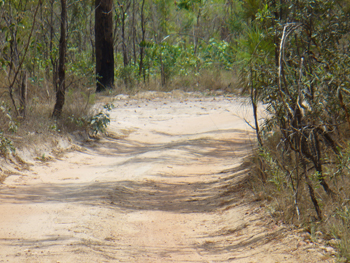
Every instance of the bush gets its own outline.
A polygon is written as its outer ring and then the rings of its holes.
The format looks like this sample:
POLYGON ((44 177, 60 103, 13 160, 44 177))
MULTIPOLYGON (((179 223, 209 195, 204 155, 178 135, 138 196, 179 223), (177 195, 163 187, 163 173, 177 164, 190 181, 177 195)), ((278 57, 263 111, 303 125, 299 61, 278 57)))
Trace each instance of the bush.
MULTIPOLYGON (((348 33, 350 29, 349 13, 345 1, 291 1, 280 2, 262 1, 254 10, 254 15, 248 10, 250 20, 247 24, 245 33, 237 44, 237 57, 241 62, 241 79, 246 92, 250 94, 254 112, 259 101, 264 102, 269 116, 262 127, 256 126, 257 135, 260 146, 258 153, 259 165, 255 168, 262 172, 266 187, 272 196, 280 198, 274 207, 280 210, 285 220, 310 226, 319 221, 318 228, 331 221, 338 226, 344 225, 344 214, 347 218, 348 201, 350 196, 348 160, 349 148, 344 142, 349 140, 347 129, 350 125, 350 117, 348 108, 350 80, 346 77, 350 74, 350 66, 348 33), (277 143, 271 140, 271 133, 278 134, 279 139, 277 143), (284 203, 282 207, 277 204, 284 203)), ((350 248, 345 241, 341 251, 342 255, 348 257, 350 248)), ((344 227, 344 236, 348 236, 349 228, 344 227)), ((322 232, 331 233, 330 227, 322 232)))
POLYGON ((15 153, 15 148, 12 141, 5 137, 2 131, 0 131, 0 154, 5 157, 6 157, 11 153, 15 153))

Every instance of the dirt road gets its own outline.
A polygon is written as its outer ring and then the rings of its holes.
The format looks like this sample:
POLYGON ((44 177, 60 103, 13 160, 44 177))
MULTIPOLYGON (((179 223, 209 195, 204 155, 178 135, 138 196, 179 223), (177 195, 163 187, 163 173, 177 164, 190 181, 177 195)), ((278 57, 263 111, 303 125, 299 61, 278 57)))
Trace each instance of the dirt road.
POLYGON ((320 249, 308 242, 304 242, 301 236, 274 222, 257 203, 252 203, 251 194, 244 186, 247 170, 242 160, 251 150, 255 137, 242 118, 252 119, 249 107, 242 106, 242 101, 234 98, 214 97, 196 98, 181 95, 170 98, 147 92, 139 98, 120 98, 113 104, 117 107, 111 113, 112 122, 107 137, 95 142, 85 143, 78 150, 66 154, 61 158, 44 163, 39 162, 23 175, 11 175, 0 188, 0 262, 180 262, 330 262, 320 249))

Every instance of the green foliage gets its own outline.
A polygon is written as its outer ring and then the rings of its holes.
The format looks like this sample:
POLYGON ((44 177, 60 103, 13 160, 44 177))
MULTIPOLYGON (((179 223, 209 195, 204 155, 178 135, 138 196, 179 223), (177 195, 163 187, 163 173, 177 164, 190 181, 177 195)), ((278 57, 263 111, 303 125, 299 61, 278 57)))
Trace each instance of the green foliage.
MULTIPOLYGON (((138 82, 152 78, 157 79, 163 78, 168 83, 178 76, 197 75, 202 69, 219 68, 231 70, 233 66, 234 58, 230 37, 238 33, 242 26, 241 20, 239 15, 242 9, 240 1, 207 0, 161 1, 145 1, 143 10, 144 20, 145 41, 140 39, 141 29, 141 9, 142 1, 126 1, 119 1, 120 6, 113 10, 115 22, 114 37, 116 53, 116 78, 122 80, 130 89, 138 82), (125 39, 121 39, 121 16, 125 14, 125 39), (124 66, 122 51, 124 43, 126 51, 127 60, 124 66), (142 69, 140 71, 140 51, 144 49, 142 69), (223 29, 226 33, 221 35, 223 29)), ((84 0, 82 1, 68 1, 67 53, 66 64, 67 87, 71 88, 70 79, 79 80, 79 84, 87 86, 96 86, 94 39, 94 2, 84 0)), ((42 90, 46 89, 51 79, 53 85, 49 85, 49 92, 57 79, 58 52, 60 20, 57 15, 60 11, 60 1, 47 1, 40 4, 27 55, 24 59, 23 67, 30 73, 30 79, 41 86, 42 90)), ((38 0, 32 0, 25 2, 17 1, 1 1, 2 7, 0 13, 5 19, 0 22, 0 67, 11 73, 18 65, 33 25, 33 12, 38 3, 38 0)))
MULTIPOLYGON (((138 78, 138 65, 132 64, 127 65, 126 67, 121 64, 123 63, 117 63, 121 66, 117 67, 116 66, 115 74, 117 78, 123 80, 126 85, 129 86, 133 86, 135 82, 138 78)), ((122 61, 122 59, 120 56, 120 60, 122 61)))
MULTIPOLYGON (((281 185, 288 184, 283 190, 293 196, 292 205, 298 218, 313 216, 310 208, 313 207, 317 219, 321 221, 326 216, 333 216, 344 225, 344 237, 349 238, 348 223, 349 216, 348 211, 349 190, 343 186, 349 173, 348 165, 349 159, 345 142, 349 138, 344 131, 350 123, 348 106, 350 102, 349 93, 350 81, 347 77, 350 73, 349 43, 350 17, 346 1, 313 0, 307 1, 244 1, 246 22, 242 34, 236 43, 236 60, 240 68, 241 81, 247 93, 251 95, 253 106, 257 105, 258 100, 265 104, 268 116, 262 128, 257 130, 257 135, 262 138, 261 161, 265 170, 268 182, 273 182, 277 190, 281 190, 281 185), (272 146, 268 137, 271 131, 280 134, 280 141, 272 146), (331 211, 327 211, 327 202, 334 201, 331 211), (302 196, 303 186, 309 190, 302 196), (272 155, 268 154, 272 149, 276 152, 272 155), (335 215, 333 207, 338 207, 335 215), (307 204, 312 207, 305 208, 307 204)), ((343 244, 349 252, 349 244, 343 244)), ((343 256, 347 253, 343 248, 343 256)))
POLYGON ((284 175, 281 168, 273 157, 267 149, 263 148, 262 148, 260 152, 260 157, 264 159, 265 161, 266 167, 264 171, 263 172, 267 174, 269 174, 268 182, 273 183, 277 190, 278 191, 283 191, 287 183, 284 175))
POLYGON ((96 79, 95 70, 95 66, 92 62, 90 58, 91 55, 87 52, 78 52, 78 48, 74 47, 75 48, 71 47, 67 50, 68 55, 71 59, 67 65, 67 73, 72 76, 75 76, 82 80, 86 81, 85 85, 89 86, 93 86, 95 83, 96 79))
POLYGON ((273 59, 274 49, 275 47, 273 42, 269 36, 262 29, 257 26, 251 26, 245 28, 241 37, 236 40, 235 52, 236 56, 236 65, 242 70, 249 70, 252 66, 254 70, 261 70, 262 65, 266 65, 268 63, 273 59))
POLYGON ((233 52, 234 52, 229 43, 223 40, 224 41, 219 41, 213 38, 211 38, 208 45, 202 45, 200 46, 200 50, 201 58, 203 62, 203 68, 207 68, 215 64, 216 68, 218 66, 223 68, 224 69, 228 70, 232 69, 234 62, 234 57, 233 52))
POLYGON ((106 129, 110 122, 110 116, 109 114, 104 112, 100 112, 92 117, 90 121, 90 126, 91 132, 95 135, 99 133, 103 133, 107 130, 106 129))
POLYGON ((7 123, 8 127, 8 131, 14 133, 16 132, 18 128, 18 124, 12 117, 11 112, 11 108, 3 101, 2 101, 0 106, 0 110, 5 117, 5 119, 7 123))
MULTIPOLYGON (((226 70, 232 70, 234 63, 234 51, 228 42, 224 41, 219 41, 212 38, 207 43, 201 42, 197 48, 197 52, 195 52, 194 46, 190 45, 186 47, 182 38, 177 38, 178 42, 172 45, 167 42, 163 42, 159 44, 148 42, 141 43, 140 46, 144 47, 146 52, 146 59, 144 66, 147 70, 148 75, 154 77, 160 75, 162 70, 166 81, 171 81, 171 79, 177 76, 186 76, 191 74, 195 75, 203 69, 208 69, 212 67, 219 68, 226 70)), ((117 57, 119 67, 116 68, 116 74, 118 78, 124 79, 135 79, 139 77, 138 74, 139 66, 131 64, 126 67, 122 66, 122 58, 119 54, 117 57)))
MULTIPOLYGON (((350 208, 346 206, 342 206, 344 207, 338 208, 336 209, 335 214, 334 216, 339 218, 344 226, 346 226, 346 228, 349 228, 350 226, 350 208)), ((347 201, 349 201, 348 199, 347 201)))
MULTIPOLYGON (((60 132, 61 131, 58 126, 57 123, 53 123, 55 124, 51 124, 49 127, 49 129, 53 131, 60 132)), ((69 117, 71 121, 73 121, 73 117, 69 117)))
MULTIPOLYGON (((69 116, 68 115, 68 120, 72 123, 73 123, 79 127, 83 127, 88 126, 89 123, 88 118, 84 117, 76 117, 73 115, 69 116)), ((58 126, 54 125, 50 127, 53 129, 57 129, 57 127, 58 126)))
POLYGON ((110 122, 110 115, 105 111, 110 111, 115 108, 113 104, 105 104, 103 108, 104 108, 104 111, 102 111, 95 115, 91 118, 89 123, 90 129, 93 135, 97 135, 99 133, 105 133, 106 129, 110 122))
POLYGON ((246 19, 252 21, 255 19, 258 12, 261 6, 263 1, 261 0, 244 0, 242 6, 244 11, 243 16, 246 19))
MULTIPOLYGON (((346 261, 347 263, 350 259, 350 236, 349 232, 350 224, 350 210, 348 206, 344 205, 341 207, 337 207, 333 216, 336 220, 337 224, 333 224, 332 227, 332 236, 337 240, 341 240, 338 244, 337 248, 342 256, 346 261)), ((350 200, 346 200, 347 202, 350 200)))
POLYGON ((110 116, 108 112, 115 108, 113 104, 106 104, 103 106, 103 110, 96 114, 92 116, 88 116, 76 117, 72 115, 68 117, 71 123, 73 123, 79 127, 85 128, 90 133, 95 136, 99 133, 105 133, 106 129, 110 123, 110 116))
POLYGON ((178 2, 175 2, 175 3, 179 9, 184 9, 188 11, 194 11, 195 6, 202 3, 203 2, 205 1, 199 0, 182 0, 178 2))
POLYGON ((114 104, 112 104, 108 103, 104 105, 103 108, 108 111, 110 111, 114 109, 115 108, 114 104))
POLYGON ((11 140, 10 140, 4 136, 3 131, 0 131, 0 153, 2 156, 6 156, 10 153, 15 153, 15 149, 11 140))

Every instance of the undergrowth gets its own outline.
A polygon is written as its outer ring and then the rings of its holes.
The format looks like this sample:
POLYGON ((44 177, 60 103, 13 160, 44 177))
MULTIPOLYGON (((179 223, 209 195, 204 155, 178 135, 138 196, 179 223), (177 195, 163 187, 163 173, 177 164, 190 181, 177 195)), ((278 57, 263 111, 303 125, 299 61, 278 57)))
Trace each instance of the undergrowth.
POLYGON ((319 220, 315 211, 314 205, 310 197, 309 186, 304 175, 305 170, 297 155, 290 150, 283 148, 283 138, 278 130, 264 136, 264 146, 256 149, 251 158, 251 178, 250 183, 257 200, 267 202, 266 210, 278 221, 282 221, 287 224, 292 224, 309 232, 311 240, 316 243, 319 242, 333 247, 339 252, 338 259, 339 262, 350 262, 350 211, 349 207, 350 199, 350 144, 345 143, 341 150, 341 156, 336 155, 329 150, 323 160, 325 167, 324 172, 327 177, 327 181, 335 192, 333 196, 327 195, 321 185, 319 179, 319 175, 312 167, 310 163, 307 164, 307 171, 319 205, 322 210, 322 220, 319 220), (321 237, 315 235, 320 233, 321 237))
POLYGON ((222 92, 236 92, 233 89, 236 78, 234 72, 225 70, 206 69, 195 75, 181 76, 174 77, 165 85, 161 85, 156 76, 144 82, 137 82, 136 79, 131 87, 130 83, 126 86, 122 78, 113 89, 100 94, 95 94, 95 87, 89 76, 84 79, 78 79, 74 74, 67 77, 67 88, 63 110, 61 118, 57 119, 52 118, 52 113, 55 101, 55 91, 53 86, 43 72, 39 77, 28 77, 27 84, 27 88, 28 92, 26 106, 26 113, 25 117, 15 114, 19 112, 19 92, 20 82, 15 88, 13 93, 17 111, 12 102, 6 85, 9 81, 7 76, 3 74, 0 75, 1 82, 5 84, 0 89, 0 154, 4 157, 15 152, 16 148, 30 147, 45 142, 48 138, 56 136, 65 136, 69 134, 78 132, 85 134, 83 138, 94 137, 105 132, 110 120, 109 111, 113 108, 113 104, 109 103, 114 95, 121 94, 127 94, 131 95, 143 91, 170 91, 175 89, 179 89, 185 91, 197 91, 209 94, 218 90, 222 92), (96 107, 97 103, 106 105, 103 107, 96 107))
POLYGON ((119 94, 135 94, 141 91, 161 91, 166 92, 174 90, 181 90, 187 92, 192 92, 213 93, 217 92, 222 93, 232 93, 237 94, 241 91, 238 89, 236 72, 233 70, 228 70, 212 68, 208 69, 204 69, 197 73, 182 75, 175 75, 165 84, 163 86, 158 75, 151 76, 144 81, 137 82, 135 79, 132 85, 126 84, 122 79, 118 79, 115 89, 109 91, 106 93, 110 95, 119 94))
MULTIPOLYGON (((96 137, 98 133, 103 134, 110 121, 108 112, 113 108, 113 104, 106 104, 104 108, 97 107, 96 104, 100 99, 96 97, 95 88, 90 88, 80 85, 70 85, 66 93, 66 99, 61 118, 57 119, 52 118, 52 113, 55 101, 55 95, 54 88, 44 78, 38 79, 34 79, 28 78, 27 86, 28 92, 26 104, 26 112, 25 116, 19 115, 19 108, 15 109, 6 86, 0 87, 0 118, 0 155, 6 159, 11 155, 15 154, 16 148, 35 148, 57 137, 66 137, 70 133, 78 132, 83 134, 83 138, 96 137)), ((18 91, 15 89, 13 95, 16 108, 20 104, 18 91)), ((8 81, 5 76, 2 76, 2 83, 7 83, 8 81)), ((68 78, 68 83, 74 83, 74 77, 72 81, 68 78)))

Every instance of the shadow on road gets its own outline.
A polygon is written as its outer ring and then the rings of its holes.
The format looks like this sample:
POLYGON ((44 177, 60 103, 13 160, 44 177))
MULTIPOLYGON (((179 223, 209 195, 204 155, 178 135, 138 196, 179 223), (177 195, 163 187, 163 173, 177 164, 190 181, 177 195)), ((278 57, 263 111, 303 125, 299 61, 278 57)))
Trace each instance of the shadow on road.
MULTIPOLYGON (((148 153, 159 152, 164 152, 165 154, 173 150, 182 151, 195 157, 211 157, 220 159, 229 157, 233 158, 245 156, 250 149, 252 149, 253 145, 246 132, 234 129, 220 131, 220 134, 234 134, 235 139, 225 139, 219 135, 215 138, 207 136, 208 132, 198 134, 194 134, 203 137, 193 139, 189 138, 193 134, 181 135, 180 138, 175 139, 170 142, 160 143, 156 142, 150 143, 126 139, 116 139, 109 137, 100 141, 96 142, 85 143, 83 146, 95 153, 106 156, 136 156, 148 153)), ((176 138, 176 135, 165 133, 161 133, 163 136, 176 138)), ((160 134, 160 132, 153 131, 154 134, 160 134)))
MULTIPOLYGON (((243 163, 233 168, 223 171, 219 174, 211 174, 195 175, 196 181, 192 179, 188 182, 172 179, 180 177, 173 173, 163 173, 154 175, 154 180, 132 180, 93 182, 85 183, 73 182, 17 186, 13 188, 0 187, 0 202, 5 203, 23 204, 42 203, 75 203, 87 206, 96 206, 127 211, 160 211, 178 213, 209 213, 233 206, 242 205, 249 200, 245 199, 246 191, 248 165, 243 163)), ((166 143, 145 143, 121 139, 108 138, 86 146, 92 154, 121 157, 132 156, 119 165, 131 163, 140 163, 161 160, 166 162, 171 159, 171 164, 181 164, 186 160, 196 160, 209 157, 210 160, 232 157, 236 158, 246 156, 249 149, 250 142, 247 138, 230 140, 205 138, 182 140, 166 143), (185 154, 173 156, 169 155, 170 150, 183 150, 185 154), (160 157, 145 155, 144 154, 159 152, 164 153, 160 157)), ((119 249, 124 246, 125 253, 130 253, 153 255, 158 255, 165 257, 175 254, 193 253, 194 249, 203 255, 223 254, 257 245, 268 243, 279 236, 279 232, 263 234, 263 230, 254 236, 239 237, 239 241, 232 244, 224 243, 225 237, 235 235, 248 225, 242 225, 235 229, 220 233, 211 233, 206 236, 202 236, 204 242, 195 244, 191 247, 176 247, 172 250, 167 251, 164 247, 146 246, 141 248, 129 247, 123 244, 118 244, 119 249)), ((116 248, 115 244, 111 245, 109 240, 93 243, 82 240, 78 243, 74 243, 74 247, 87 247, 92 250, 101 251, 106 258, 113 259, 116 248)), ((16 245, 33 246, 38 243, 42 247, 58 244, 66 239, 66 237, 48 237, 41 240, 27 240, 23 239, 15 241, 0 239, 0 243, 10 243, 16 245)), ((192 176, 186 175, 186 179, 192 176)))
MULTIPOLYGON (((81 203, 87 205, 95 205, 132 210, 153 210, 186 213, 212 212, 219 208, 239 201, 242 197, 245 181, 246 165, 243 164, 230 171, 229 176, 226 172, 220 179, 204 182, 182 183, 168 183, 148 180, 146 181, 128 181, 81 183, 47 184, 40 184, 33 186, 19 186, 15 188, 9 188, 3 187, 0 191, 0 198, 3 203, 35 203, 56 202, 68 203, 72 202, 81 203)), ((167 176, 163 174, 160 176, 167 176)))

